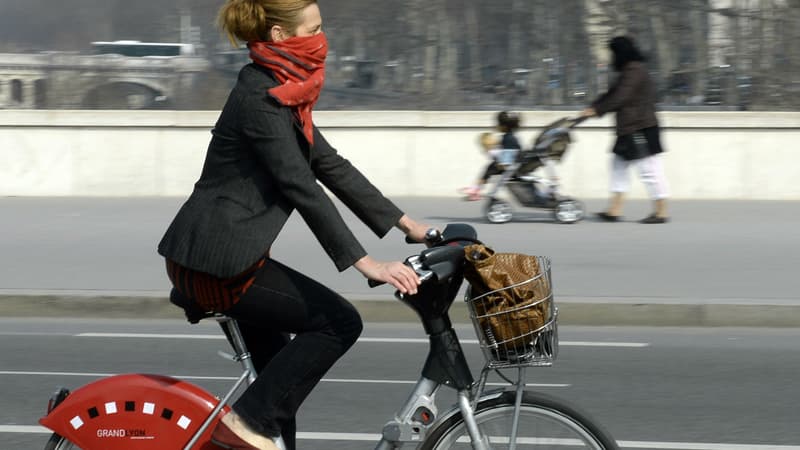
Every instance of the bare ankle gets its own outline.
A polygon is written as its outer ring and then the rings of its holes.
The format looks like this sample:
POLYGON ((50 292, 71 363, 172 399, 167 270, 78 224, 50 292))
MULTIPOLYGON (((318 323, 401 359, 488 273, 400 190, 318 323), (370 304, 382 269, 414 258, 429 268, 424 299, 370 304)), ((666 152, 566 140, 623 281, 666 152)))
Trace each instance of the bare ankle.
POLYGON ((219 420, 223 423, 232 431, 243 440, 263 450, 279 450, 273 440, 255 431, 238 415, 235 412, 231 411, 219 420))

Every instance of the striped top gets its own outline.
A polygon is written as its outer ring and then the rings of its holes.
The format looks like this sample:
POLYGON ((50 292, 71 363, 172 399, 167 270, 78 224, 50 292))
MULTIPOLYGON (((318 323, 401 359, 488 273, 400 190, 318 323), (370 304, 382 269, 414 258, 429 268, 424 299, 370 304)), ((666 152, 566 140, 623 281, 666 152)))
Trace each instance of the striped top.
POLYGON ((224 312, 238 302, 255 280, 258 270, 265 265, 267 258, 266 254, 254 264, 239 274, 226 278, 221 278, 202 272, 186 268, 171 260, 166 258, 167 274, 174 287, 183 295, 196 303, 205 311, 224 312))

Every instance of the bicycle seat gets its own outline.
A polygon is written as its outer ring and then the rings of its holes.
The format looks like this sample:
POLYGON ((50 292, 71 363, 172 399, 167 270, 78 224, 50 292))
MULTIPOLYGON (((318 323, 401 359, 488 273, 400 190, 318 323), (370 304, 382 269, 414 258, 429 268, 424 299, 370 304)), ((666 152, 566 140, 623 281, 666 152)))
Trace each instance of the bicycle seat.
POLYGON ((208 318, 216 317, 218 314, 212 311, 206 311, 198 306, 195 302, 185 296, 173 286, 170 293, 170 302, 175 305, 183 309, 186 317, 189 322, 196 325, 201 320, 208 318))

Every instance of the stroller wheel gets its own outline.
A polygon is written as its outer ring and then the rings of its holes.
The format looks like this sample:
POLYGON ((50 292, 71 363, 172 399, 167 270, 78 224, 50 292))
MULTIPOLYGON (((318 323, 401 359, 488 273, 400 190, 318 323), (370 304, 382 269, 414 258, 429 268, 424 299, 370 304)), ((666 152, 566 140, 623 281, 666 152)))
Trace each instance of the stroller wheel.
POLYGON ((554 216, 556 221, 560 223, 574 223, 580 221, 584 217, 585 211, 583 203, 577 200, 571 199, 564 199, 557 203, 554 209, 554 216))
POLYGON ((513 215, 510 203, 501 200, 491 199, 485 213, 489 222, 494 223, 505 223, 510 221, 513 215))

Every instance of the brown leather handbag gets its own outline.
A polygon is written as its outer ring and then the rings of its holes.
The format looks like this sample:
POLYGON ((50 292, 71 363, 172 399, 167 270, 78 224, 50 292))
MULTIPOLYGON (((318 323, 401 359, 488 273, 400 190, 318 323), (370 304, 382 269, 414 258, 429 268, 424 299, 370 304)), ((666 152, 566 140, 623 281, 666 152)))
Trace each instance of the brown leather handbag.
POLYGON ((549 275, 541 257, 515 253, 499 253, 481 244, 476 244, 465 247, 466 266, 464 274, 471 287, 472 306, 480 327, 489 340, 493 340, 499 350, 513 350, 518 353, 532 346, 537 333, 552 317, 552 299, 549 275))

